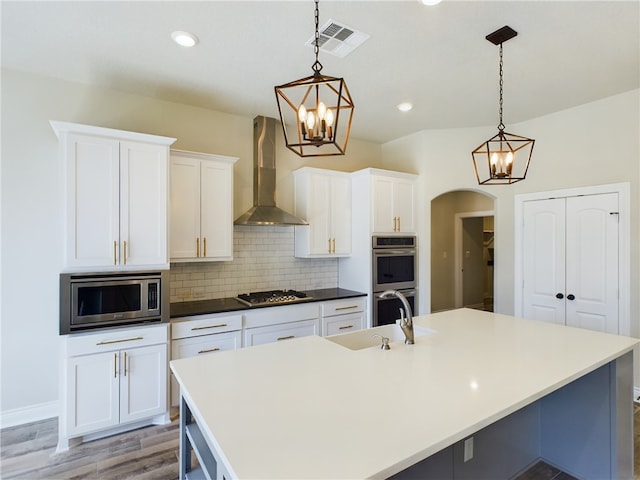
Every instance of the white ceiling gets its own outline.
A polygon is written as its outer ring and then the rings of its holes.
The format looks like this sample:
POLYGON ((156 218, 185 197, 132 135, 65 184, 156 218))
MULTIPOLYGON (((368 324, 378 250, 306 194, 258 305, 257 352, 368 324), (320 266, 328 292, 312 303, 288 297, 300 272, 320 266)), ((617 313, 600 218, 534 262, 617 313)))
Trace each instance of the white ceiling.
MULTIPOLYGON (((345 78, 356 105, 351 136, 381 143, 424 129, 498 125, 498 47, 485 40, 486 35, 507 24, 518 32, 518 36, 504 44, 504 124, 508 125, 640 87, 640 1, 468 1, 446 0, 432 8, 415 1, 320 1, 320 25, 331 18, 370 35, 368 41, 343 59, 320 52, 323 74, 345 78), (415 109, 403 115, 394 106, 403 101, 412 101, 415 109)), ((273 87, 312 74, 313 50, 304 44, 314 33, 313 1, 247 1, 39 2, 2 0, 2 66, 208 108, 254 118, 257 114, 278 118, 273 87), (183 49, 172 42, 170 35, 173 30, 188 30, 201 39, 195 48, 183 49)))

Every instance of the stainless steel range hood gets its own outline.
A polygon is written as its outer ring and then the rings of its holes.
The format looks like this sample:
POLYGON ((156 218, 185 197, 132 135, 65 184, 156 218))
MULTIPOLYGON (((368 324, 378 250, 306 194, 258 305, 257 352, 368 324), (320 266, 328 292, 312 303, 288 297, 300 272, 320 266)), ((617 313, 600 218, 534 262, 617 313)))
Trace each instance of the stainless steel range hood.
POLYGON ((253 134, 254 146, 253 154, 254 162, 254 206, 234 221, 235 225, 260 225, 264 226, 283 225, 309 225, 306 221, 292 215, 276 206, 275 201, 276 174, 275 155, 275 119, 258 115, 254 120, 254 130, 253 134))

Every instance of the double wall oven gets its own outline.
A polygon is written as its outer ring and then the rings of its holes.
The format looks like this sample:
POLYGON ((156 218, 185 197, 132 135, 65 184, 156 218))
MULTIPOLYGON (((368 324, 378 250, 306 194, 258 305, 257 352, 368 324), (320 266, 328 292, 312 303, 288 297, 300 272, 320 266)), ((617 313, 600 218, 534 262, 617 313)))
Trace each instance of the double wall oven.
POLYGON ((400 309, 403 305, 397 297, 380 298, 380 294, 386 290, 397 290, 405 296, 411 307, 413 314, 417 314, 416 310, 417 300, 417 269, 416 236, 373 236, 372 241, 372 258, 373 326, 395 323, 400 317, 400 309))

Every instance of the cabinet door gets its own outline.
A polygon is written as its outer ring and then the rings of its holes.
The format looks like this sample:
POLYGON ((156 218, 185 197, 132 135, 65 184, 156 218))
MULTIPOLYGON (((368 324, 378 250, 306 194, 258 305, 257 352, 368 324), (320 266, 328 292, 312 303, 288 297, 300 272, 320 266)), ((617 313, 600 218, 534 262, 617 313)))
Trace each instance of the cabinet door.
POLYGON ((76 436, 115 426, 119 423, 119 379, 118 375, 119 359, 117 352, 107 352, 70 358, 66 361, 67 369, 67 377, 66 386, 67 392, 66 419, 68 436, 76 436))
POLYGON ((412 233, 416 231, 415 218, 415 209, 414 182, 397 178, 394 183, 393 204, 394 202, 394 215, 397 219, 396 227, 396 231, 407 233, 412 233))
POLYGON ((77 134, 69 134, 65 148, 67 211, 66 265, 71 267, 114 266, 119 262, 117 251, 119 239, 119 142, 115 140, 77 134))
POLYGON ((170 183, 170 259, 175 260, 190 258, 197 258, 200 233, 200 161, 173 155, 171 160, 170 183))
POLYGON ((618 193, 610 193, 567 198, 566 243, 566 291, 565 300, 567 325, 615 334, 619 333, 618 316, 618 193))
POLYGON ((233 223, 232 214, 233 210, 232 171, 232 165, 211 161, 201 161, 201 247, 200 256, 204 258, 214 258, 222 260, 231 260, 233 255, 233 223))
POLYGON ((328 175, 315 174, 310 175, 310 200, 307 205, 307 220, 309 223, 309 231, 310 253, 316 255, 330 255, 332 247, 331 238, 331 212, 330 208, 332 199, 331 179, 328 175))
POLYGON ((120 423, 126 423, 166 413, 168 400, 167 383, 168 374, 167 367, 167 344, 162 344, 120 351, 120 423))
POLYGON ((300 337, 319 334, 319 320, 305 320, 303 321, 255 328, 245 329, 245 345, 246 347, 275 342, 284 341, 295 338, 300 337))
POLYGON ((393 179, 381 176, 374 176, 372 179, 372 203, 373 201, 372 211, 373 233, 391 233, 395 232, 395 215, 393 203, 393 198, 394 190, 393 179))
POLYGON ((352 225, 352 215, 351 182, 350 178, 338 177, 333 177, 331 184, 332 186, 330 200, 331 198, 331 235, 334 249, 333 253, 339 255, 350 255, 352 247, 352 237, 351 233, 352 225))
POLYGON ((121 265, 169 265, 167 229, 168 205, 168 147, 134 142, 120 142, 120 245, 121 265))
POLYGON ((526 318, 561 324, 565 324, 565 310, 563 297, 565 293, 565 200, 561 198, 526 202, 524 206, 523 257, 523 276, 524 280, 523 291, 523 314, 526 318), (561 299, 556 298, 558 294, 562 295, 561 299))

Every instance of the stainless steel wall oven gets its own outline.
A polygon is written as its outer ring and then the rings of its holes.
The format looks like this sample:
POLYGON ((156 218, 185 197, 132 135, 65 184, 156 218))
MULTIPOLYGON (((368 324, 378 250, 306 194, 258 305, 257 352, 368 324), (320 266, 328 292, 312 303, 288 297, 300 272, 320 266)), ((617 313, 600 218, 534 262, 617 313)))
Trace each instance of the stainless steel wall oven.
POLYGON ((84 331, 149 323, 169 322, 169 271, 145 271, 139 272, 96 273, 64 273, 60 275, 60 334, 67 334, 84 331))
POLYGON ((398 298, 390 298, 380 299, 379 294, 386 290, 397 290, 404 294, 411 306, 412 313, 416 314, 417 298, 417 267, 416 236, 373 236, 372 241, 372 258, 373 326, 395 323, 399 316, 399 309, 402 305, 398 298))

